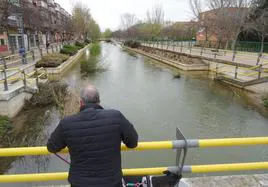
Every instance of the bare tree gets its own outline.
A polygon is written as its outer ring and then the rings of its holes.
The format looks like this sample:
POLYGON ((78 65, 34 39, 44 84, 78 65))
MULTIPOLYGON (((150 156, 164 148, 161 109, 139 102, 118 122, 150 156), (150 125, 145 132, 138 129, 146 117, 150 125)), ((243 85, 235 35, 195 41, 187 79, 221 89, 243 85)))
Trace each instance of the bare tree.
POLYGON ((92 20, 89 8, 86 6, 80 3, 76 3, 73 8, 72 19, 73 26, 76 32, 76 37, 78 37, 80 39, 84 39, 87 37, 88 33, 88 26, 91 20, 92 20))
POLYGON ((150 34, 152 39, 153 39, 159 36, 161 32, 162 28, 164 24, 164 12, 163 8, 161 4, 157 3, 152 9, 152 11, 150 11, 148 10, 146 14, 147 18, 146 22, 150 28, 150 34))
POLYGON ((134 36, 134 32, 133 27, 138 21, 138 20, 135 14, 126 13, 122 15, 121 16, 121 29, 126 32, 125 33, 126 37, 130 38, 134 36))

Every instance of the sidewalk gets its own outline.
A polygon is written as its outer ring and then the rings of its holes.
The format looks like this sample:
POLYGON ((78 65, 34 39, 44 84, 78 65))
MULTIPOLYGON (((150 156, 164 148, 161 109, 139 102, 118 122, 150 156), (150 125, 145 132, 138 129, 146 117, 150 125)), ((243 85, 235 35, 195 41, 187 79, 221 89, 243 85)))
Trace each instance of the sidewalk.
MULTIPOLYGON (((142 45, 156 48, 161 49, 171 50, 171 51, 184 53, 193 55, 203 57, 213 58, 222 60, 227 61, 231 63, 236 63, 243 64, 247 66, 256 66, 258 55, 257 53, 243 52, 237 51, 234 62, 233 60, 232 62, 233 55, 232 51, 228 51, 220 50, 217 52, 212 49, 208 48, 203 49, 199 47, 192 47, 191 51, 190 48, 185 46, 181 47, 182 46, 175 46, 171 45, 161 44, 157 46, 156 44, 149 44, 143 43, 142 45), (202 55, 201 56, 201 51, 202 51, 202 55)), ((266 65, 268 69, 268 54, 263 54, 263 55, 260 60, 259 64, 266 64, 266 65)))

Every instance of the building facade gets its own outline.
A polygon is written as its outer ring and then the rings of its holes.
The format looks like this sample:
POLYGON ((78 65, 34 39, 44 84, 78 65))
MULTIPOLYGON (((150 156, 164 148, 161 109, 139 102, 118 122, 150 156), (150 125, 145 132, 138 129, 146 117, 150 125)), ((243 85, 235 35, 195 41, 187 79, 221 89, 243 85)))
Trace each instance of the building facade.
POLYGON ((6 23, 1 25, 0 36, 0 53, 1 55, 16 53, 20 47, 24 46, 27 51, 34 47, 38 47, 42 45, 46 45, 48 43, 61 42, 72 39, 71 22, 71 15, 58 4, 53 1, 55 0, 8 0, 0 6, 0 18, 3 23, 6 23))

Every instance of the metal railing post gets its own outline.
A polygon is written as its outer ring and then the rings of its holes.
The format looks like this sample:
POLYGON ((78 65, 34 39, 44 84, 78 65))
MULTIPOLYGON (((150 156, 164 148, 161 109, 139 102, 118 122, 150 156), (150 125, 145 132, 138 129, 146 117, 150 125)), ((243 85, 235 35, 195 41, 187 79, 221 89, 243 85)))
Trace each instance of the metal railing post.
POLYGON ((216 67, 216 78, 218 75, 219 64, 217 62, 216 67))
POLYGON ((33 62, 35 59, 35 55, 34 50, 31 50, 33 62))
POLYGON ((39 82, 38 71, 37 69, 35 73, 36 75, 36 86, 38 86, 39 82))
POLYGON ((236 65, 235 70, 235 77, 233 78, 237 79, 238 73, 238 65, 236 65))
POLYGON ((4 75, 4 91, 8 91, 8 87, 7 76, 6 72, 7 66, 4 58, 1 58, 1 60, 3 63, 4 67, 3 71, 4 75))
POLYGON ((26 74, 24 69, 22 73, 23 73, 23 83, 25 87, 27 85, 26 78, 26 74))
POLYGON ((188 43, 190 44, 190 55, 192 51, 192 42, 188 43))
POLYGON ((43 52, 41 47, 40 49, 39 47, 41 59, 43 56, 43 52))
POLYGON ((261 77, 262 64, 259 65, 258 74, 258 79, 262 78, 261 77))

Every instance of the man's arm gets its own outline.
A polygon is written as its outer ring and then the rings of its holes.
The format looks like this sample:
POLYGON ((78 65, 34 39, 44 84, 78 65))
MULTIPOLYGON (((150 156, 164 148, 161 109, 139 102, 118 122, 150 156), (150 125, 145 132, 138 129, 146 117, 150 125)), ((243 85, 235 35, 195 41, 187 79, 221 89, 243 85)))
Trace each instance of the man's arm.
POLYGON ((123 115, 124 114, 121 114, 122 120, 121 128, 122 130, 121 134, 123 143, 129 148, 133 148, 137 147, 138 143, 138 135, 134 127, 123 115))
POLYGON ((61 123, 59 123, 59 124, 52 134, 51 135, 51 136, 48 141, 47 146, 48 151, 53 153, 57 153, 58 152, 64 148, 66 147, 66 145, 61 133, 62 133, 60 129, 61 123))

